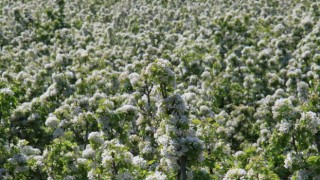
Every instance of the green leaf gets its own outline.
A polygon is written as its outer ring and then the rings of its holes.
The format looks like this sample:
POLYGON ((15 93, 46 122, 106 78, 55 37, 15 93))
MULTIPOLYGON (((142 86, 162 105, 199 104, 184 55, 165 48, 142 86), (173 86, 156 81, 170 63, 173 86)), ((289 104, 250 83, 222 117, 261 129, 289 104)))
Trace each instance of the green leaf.
POLYGON ((146 163, 149 165, 153 164, 153 163, 157 160, 151 160, 146 163))
POLYGON ((193 121, 192 119, 192 123, 198 125, 202 124, 202 121, 198 119, 194 119, 193 121))
POLYGON ((209 122, 213 122, 214 121, 213 118, 207 118, 208 123, 209 122))
POLYGON ((307 161, 310 165, 320 165, 320 156, 310 156, 307 161))

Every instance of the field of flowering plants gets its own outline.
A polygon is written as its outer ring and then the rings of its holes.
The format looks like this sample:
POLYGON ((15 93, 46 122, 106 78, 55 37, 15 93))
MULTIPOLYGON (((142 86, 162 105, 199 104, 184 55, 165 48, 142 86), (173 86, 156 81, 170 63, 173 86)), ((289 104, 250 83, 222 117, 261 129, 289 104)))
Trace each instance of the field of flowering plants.
POLYGON ((9 180, 171 180, 281 180, 303 180, 320 179, 320 2, 316 0, 45 0, 0 0, 0 179, 9 180))

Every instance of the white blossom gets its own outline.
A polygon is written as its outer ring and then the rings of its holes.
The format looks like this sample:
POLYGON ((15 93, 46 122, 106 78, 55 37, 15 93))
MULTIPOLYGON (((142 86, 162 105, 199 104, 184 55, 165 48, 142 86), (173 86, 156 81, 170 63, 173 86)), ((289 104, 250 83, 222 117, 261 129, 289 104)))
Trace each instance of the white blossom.
POLYGON ((30 146, 25 146, 21 148, 21 153, 22 153, 28 156, 31 155, 38 155, 42 152, 38 149, 34 148, 30 146))
POLYGON ((87 174, 87 178, 90 180, 97 180, 98 179, 98 175, 95 173, 94 169, 91 169, 87 174))
POLYGON ((134 106, 130 105, 124 105, 122 106, 115 111, 117 113, 131 113, 134 112, 132 113, 136 112, 136 108, 134 106))
POLYGON ((82 157, 89 159, 91 159, 95 157, 96 153, 97 152, 93 149, 92 148, 90 145, 87 145, 86 149, 82 152, 82 157))
POLYGON ((301 115, 301 119, 306 121, 308 130, 309 130, 314 134, 318 132, 319 130, 320 123, 320 119, 316 114, 316 113, 309 111, 307 112, 303 112, 301 115))
POLYGON ((124 173, 119 173, 116 177, 116 179, 128 180, 132 180, 135 178, 128 172, 122 172, 124 173))
POLYGON ((28 158, 26 155, 22 154, 17 154, 15 155, 11 158, 8 159, 8 162, 13 164, 16 163, 23 163, 27 162, 28 158))
POLYGON ((229 180, 236 179, 245 180, 246 178, 247 172, 243 169, 230 169, 225 175, 223 179, 224 180, 229 180))
POLYGON ((92 132, 88 135, 88 139, 95 143, 100 144, 104 143, 103 142, 103 139, 101 138, 101 134, 98 132, 92 132))
POLYGON ((83 158, 78 158, 77 161, 78 164, 85 164, 87 161, 87 159, 83 158))
POLYGON ((164 173, 157 171, 155 173, 147 176, 146 179, 147 180, 166 180, 167 178, 167 177, 164 173))
POLYGON ((292 153, 288 153, 284 162, 284 167, 288 169, 292 167, 293 161, 294 161, 292 155, 293 157, 292 153))
POLYGON ((136 157, 133 157, 132 162, 133 160, 133 164, 142 168, 145 168, 147 164, 146 160, 145 160, 142 158, 138 156, 134 156, 136 157))
POLYGON ((64 180, 73 180, 77 179, 73 176, 69 175, 65 177, 64 180))
POLYGON ((298 165, 299 164, 303 161, 302 158, 303 154, 302 152, 298 153, 292 151, 288 153, 287 152, 286 159, 284 161, 284 167, 287 169, 291 169, 294 165, 298 165))
POLYGON ((286 121, 282 121, 279 125, 278 129, 279 129, 280 132, 284 133, 288 133, 290 129, 291 124, 286 121))
POLYGON ((59 121, 55 115, 53 114, 49 114, 49 116, 46 121, 45 124, 47 126, 51 128, 57 128, 60 122, 59 121))
POLYGON ((7 96, 13 96, 14 94, 14 92, 9 88, 4 88, 0 89, 0 94, 7 96))
POLYGON ((137 73, 133 73, 129 75, 130 84, 133 86, 136 86, 138 83, 140 79, 140 75, 137 73))
POLYGON ((294 111, 294 110, 292 102, 289 98, 281 98, 277 100, 276 101, 273 107, 272 108, 273 117, 276 118, 280 117, 283 114, 288 112, 285 112, 283 111, 287 111, 289 110, 292 111, 288 113, 292 113, 293 115, 294 111))

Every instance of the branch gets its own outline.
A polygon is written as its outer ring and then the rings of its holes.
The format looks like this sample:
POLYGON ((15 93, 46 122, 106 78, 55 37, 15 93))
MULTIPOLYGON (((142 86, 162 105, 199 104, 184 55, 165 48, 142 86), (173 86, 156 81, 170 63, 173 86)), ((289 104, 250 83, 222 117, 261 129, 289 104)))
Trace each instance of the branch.
POLYGON ((114 176, 118 174, 118 172, 114 159, 115 155, 113 151, 111 154, 111 155, 113 159, 112 164, 113 174, 114 176))
POLYGON ((292 134, 292 144, 296 153, 298 153, 298 150, 296 145, 295 138, 294 134, 292 134))

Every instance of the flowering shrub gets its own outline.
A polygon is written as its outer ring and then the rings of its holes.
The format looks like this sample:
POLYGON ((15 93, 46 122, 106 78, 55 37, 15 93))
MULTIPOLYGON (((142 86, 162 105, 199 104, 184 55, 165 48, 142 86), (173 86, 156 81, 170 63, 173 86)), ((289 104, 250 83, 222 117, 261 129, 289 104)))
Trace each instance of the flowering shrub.
POLYGON ((98 0, 34 0, 22 1, 0 0, 0 179, 128 179, 146 179, 150 180, 183 179, 320 179, 320 89, 319 85, 320 61, 320 3, 313 0, 296 0, 292 1, 270 0, 253 1, 239 0, 230 1, 220 0, 161 0, 157 1, 141 0, 102 1, 98 0))

